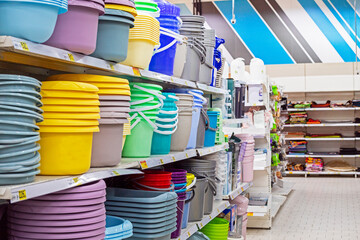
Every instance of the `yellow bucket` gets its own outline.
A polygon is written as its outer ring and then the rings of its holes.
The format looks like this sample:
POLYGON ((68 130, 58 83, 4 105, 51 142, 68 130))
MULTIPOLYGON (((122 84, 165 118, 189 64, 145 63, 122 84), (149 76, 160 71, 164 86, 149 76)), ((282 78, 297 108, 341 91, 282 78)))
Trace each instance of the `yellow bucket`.
POLYGON ((99 132, 99 127, 95 125, 94 126, 88 125, 90 126, 41 126, 39 131, 40 133, 45 132, 50 133, 48 132, 55 133, 74 133, 93 132, 99 132))
POLYGON ((86 119, 82 120, 64 119, 44 119, 44 121, 36 124, 41 127, 42 126, 97 126, 99 125, 99 121, 97 120, 86 119))
POLYGON ((147 40, 146 39, 140 40, 134 39, 136 40, 129 39, 128 46, 127 58, 126 59, 122 64, 134 67, 142 68, 143 69, 147 69, 150 63, 153 53, 154 48, 157 43, 153 41, 147 40))
POLYGON ((79 113, 83 112, 90 113, 98 113, 100 112, 100 108, 97 106, 69 106, 71 105, 66 106, 56 105, 46 105, 48 106, 43 106, 42 108, 46 114, 46 112, 72 112, 79 113))
POLYGON ((195 178, 195 175, 191 173, 187 173, 187 186, 188 186, 192 183, 195 178))
POLYGON ((137 16, 137 12, 135 8, 129 6, 113 4, 105 4, 105 8, 112 9, 120 10, 131 13, 135 18, 137 16))
POLYGON ((41 156, 40 175, 76 175, 85 173, 90 169, 93 137, 93 131, 88 131, 86 132, 41 132, 40 135, 41 138, 39 142, 41 146, 39 152, 41 156))
POLYGON ((80 99, 62 98, 42 98, 42 101, 44 105, 64 105, 83 106, 100 106, 100 102, 99 100, 91 99, 80 99))
POLYGON ((99 99, 98 93, 87 92, 71 91, 53 90, 41 90, 41 93, 42 97, 53 98, 66 98, 85 99, 90 99, 95 100, 99 99))
POLYGON ((54 75, 47 78, 47 80, 54 81, 52 80, 61 81, 69 81, 84 82, 94 84, 91 82, 104 83, 114 83, 125 84, 129 84, 128 80, 126 79, 115 77, 98 75, 86 74, 61 74, 57 75, 54 75))
POLYGON ((100 113, 74 113, 56 112, 46 112, 42 114, 45 120, 46 119, 76 119, 91 119, 95 120, 96 119, 100 119, 100 113))
POLYGON ((90 92, 97 93, 99 89, 95 86, 91 84, 79 82, 71 81, 44 81, 41 88, 43 90, 52 90, 71 91, 90 92))

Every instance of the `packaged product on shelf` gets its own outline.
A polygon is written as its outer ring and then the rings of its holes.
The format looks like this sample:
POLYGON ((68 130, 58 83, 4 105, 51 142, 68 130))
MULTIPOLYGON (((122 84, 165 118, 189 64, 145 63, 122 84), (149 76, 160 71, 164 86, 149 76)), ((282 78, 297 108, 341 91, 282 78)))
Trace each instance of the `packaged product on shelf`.
POLYGON ((306 159, 305 170, 309 172, 317 172, 322 171, 324 166, 324 162, 322 158, 317 158, 307 157, 306 159))

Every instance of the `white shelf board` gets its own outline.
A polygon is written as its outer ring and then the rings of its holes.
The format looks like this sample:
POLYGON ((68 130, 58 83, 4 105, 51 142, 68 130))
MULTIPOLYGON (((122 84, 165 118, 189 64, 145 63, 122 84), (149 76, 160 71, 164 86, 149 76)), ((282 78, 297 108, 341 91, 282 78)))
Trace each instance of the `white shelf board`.
POLYGON ((337 108, 288 108, 289 113, 290 112, 301 111, 349 111, 360 110, 360 108, 358 107, 339 107, 337 108))
POLYGON ((360 173, 358 172, 314 172, 298 171, 285 171, 286 174, 293 175, 359 175, 360 173))
POLYGON ((285 124, 284 127, 349 127, 360 126, 360 123, 322 123, 318 124, 285 124))
POLYGON ((353 137, 350 137, 346 138, 285 138, 286 141, 290 141, 290 140, 294 141, 298 140, 313 141, 351 141, 360 140, 360 138, 353 137))
POLYGON ((272 196, 271 207, 271 217, 274 218, 280 209, 283 204, 284 204, 287 198, 286 196, 274 195, 272 196))
POLYGON ((223 199, 228 199, 232 200, 234 199, 242 193, 251 187, 254 184, 251 182, 249 183, 242 183, 240 187, 234 190, 227 195, 225 195, 224 194, 223 199))
POLYGON ((88 172, 81 175, 75 176, 36 176, 34 182, 26 184, 5 186, 0 186, 0 198, 6 200, 10 200, 11 203, 13 203, 33 198, 55 192, 67 189, 84 184, 96 181, 102 179, 123 175, 138 174, 142 174, 142 172, 136 169, 125 169, 136 165, 134 164, 119 164, 118 166, 109 168, 91 168, 88 172))
POLYGON ((314 157, 318 157, 327 158, 325 157, 332 158, 349 158, 360 157, 360 155, 292 155, 288 154, 287 157, 290 158, 299 158, 314 157))
POLYGON ((175 240, 185 240, 189 238, 195 233, 198 231, 198 227, 196 223, 193 223, 189 222, 187 227, 186 229, 182 229, 180 237, 176 238, 172 238, 175 240))
POLYGON ((108 75, 126 76, 133 77, 165 83, 183 87, 199 89, 211 94, 227 94, 228 90, 208 86, 201 84, 197 84, 192 81, 178 78, 146 70, 141 70, 128 66, 84 55, 53 47, 9 36, 0 36, 0 52, 1 56, 0 61, 25 65, 38 68, 47 69, 71 73, 84 73, 108 75))
POLYGON ((285 196, 289 195, 291 191, 292 191, 295 184, 296 183, 285 181, 284 180, 283 187, 281 187, 276 184, 272 187, 272 195, 280 195, 285 196))
POLYGON ((231 205, 230 204, 228 201, 222 201, 216 200, 218 201, 214 201, 214 205, 212 213, 208 215, 204 215, 203 219, 197 223, 199 230, 209 223, 212 220, 217 216, 224 210, 231 205))
POLYGON ((200 156, 202 156, 210 154, 221 151, 227 149, 228 149, 229 146, 228 143, 223 143, 225 144, 216 145, 212 147, 208 147, 196 149, 197 154, 200 156))

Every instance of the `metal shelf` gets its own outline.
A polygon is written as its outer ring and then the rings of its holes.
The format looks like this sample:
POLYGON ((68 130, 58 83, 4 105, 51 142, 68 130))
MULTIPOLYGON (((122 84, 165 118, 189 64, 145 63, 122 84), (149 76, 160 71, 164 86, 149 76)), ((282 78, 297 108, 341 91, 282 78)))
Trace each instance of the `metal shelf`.
POLYGON ((284 127, 349 127, 360 126, 360 123, 323 123, 319 124, 285 124, 284 127))
POLYGON ((227 195, 225 195, 224 194, 223 199, 228 199, 232 200, 234 199, 242 193, 251 187, 254 184, 251 182, 249 183, 242 183, 240 187, 234 190, 227 195))
POLYGON ((212 147, 208 147, 196 149, 196 151, 198 155, 198 156, 202 156, 210 154, 224 150, 228 148, 229 147, 228 143, 223 143, 225 144, 217 145, 216 145, 212 147))
POLYGON ((359 172, 324 172, 314 172, 298 171, 285 171, 286 174, 293 175, 354 175, 356 176, 360 174, 359 172))
POLYGON ((295 140, 295 141, 297 140, 314 141, 351 141, 360 140, 360 138, 348 137, 350 138, 285 138, 286 141, 295 140))
POLYGON ((360 157, 360 155, 292 155, 288 154, 287 157, 290 158, 298 158, 315 157, 320 157, 324 158, 327 157, 344 158, 349 158, 360 157))
POLYGON ((178 78, 146 70, 142 70, 128 66, 76 53, 61 49, 56 48, 9 36, 0 36, 0 61, 15 65, 17 70, 20 70, 20 66, 25 65, 24 69, 32 68, 32 72, 39 72, 39 69, 51 70, 72 73, 83 73, 107 75, 112 75, 137 78, 159 82, 184 87, 199 89, 211 94, 228 94, 227 90, 196 83, 192 81, 178 78))
POLYGON ((301 111, 349 111, 360 110, 360 108, 358 107, 339 107, 337 108, 288 108, 289 113, 290 112, 301 111))

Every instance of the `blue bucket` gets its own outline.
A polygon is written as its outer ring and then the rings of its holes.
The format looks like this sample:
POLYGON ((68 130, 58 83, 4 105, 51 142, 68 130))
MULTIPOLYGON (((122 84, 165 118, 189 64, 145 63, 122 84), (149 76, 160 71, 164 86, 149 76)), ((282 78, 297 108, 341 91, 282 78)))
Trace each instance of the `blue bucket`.
MULTIPOLYGON (((169 44, 173 44, 170 47, 163 51, 154 54, 152 58, 149 66, 149 70, 171 76, 173 75, 174 61, 176 52, 177 42, 173 43, 174 38, 160 33, 160 49, 169 45, 169 44)), ((178 20, 165 17, 161 17, 157 19, 160 21, 160 26, 177 33, 179 33, 179 25, 178 20)))
POLYGON ((192 193, 194 191, 189 191, 187 192, 186 193, 186 198, 185 202, 184 211, 182 222, 182 229, 183 229, 187 228, 189 216, 190 204, 193 197, 194 197, 192 193))
POLYGON ((211 129, 207 129, 205 132, 204 148, 205 147, 210 147, 215 145, 216 131, 212 130, 217 128, 217 120, 219 113, 220 112, 213 111, 209 111, 207 112, 209 119, 210 122, 209 125, 211 129))

